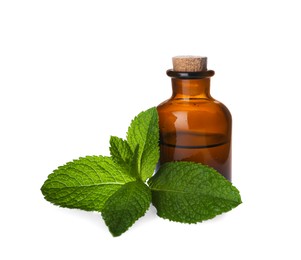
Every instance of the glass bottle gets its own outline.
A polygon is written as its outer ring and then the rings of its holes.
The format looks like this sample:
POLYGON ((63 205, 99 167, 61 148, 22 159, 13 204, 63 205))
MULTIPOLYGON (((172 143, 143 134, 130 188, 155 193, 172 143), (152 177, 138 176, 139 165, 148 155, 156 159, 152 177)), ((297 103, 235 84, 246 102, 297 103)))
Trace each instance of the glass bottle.
POLYGON ((189 161, 198 162, 213 167, 225 177, 231 181, 231 135, 232 121, 230 112, 225 105, 211 97, 210 92, 210 77, 214 76, 214 71, 207 69, 207 58, 196 56, 178 56, 173 58, 173 70, 168 70, 167 75, 171 77, 172 85, 172 94, 171 98, 160 104, 157 108, 159 117, 160 137, 160 164, 172 161, 189 161))

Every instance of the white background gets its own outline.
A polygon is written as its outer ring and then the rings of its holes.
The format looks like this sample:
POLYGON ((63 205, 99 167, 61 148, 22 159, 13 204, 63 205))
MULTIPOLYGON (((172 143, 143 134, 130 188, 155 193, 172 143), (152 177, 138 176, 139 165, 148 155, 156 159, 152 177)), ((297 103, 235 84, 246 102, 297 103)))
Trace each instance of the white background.
POLYGON ((301 229, 300 218, 301 179, 300 160, 300 86, 301 43, 300 34, 301 15, 297 0, 273 1, 241 1, 237 0, 217 1, 141 1, 78 1, 74 0, 0 1, 0 162, 0 200, 1 204, 0 227, 0 259, 101 259, 105 257, 111 259, 273 259, 301 259, 300 238, 301 229), (233 182, 241 191, 243 204, 232 211, 209 221, 194 225, 187 225, 160 219, 153 207, 127 232, 117 239, 111 236, 99 214, 59 208, 44 200, 40 188, 52 170, 70 160, 87 155, 109 155, 108 143, 110 135, 124 136, 131 119, 141 111, 158 104, 169 97, 171 91, 170 80, 164 72, 171 67, 171 56, 187 54, 208 56, 208 67, 216 72, 211 82, 211 94, 228 106, 233 115, 233 182))

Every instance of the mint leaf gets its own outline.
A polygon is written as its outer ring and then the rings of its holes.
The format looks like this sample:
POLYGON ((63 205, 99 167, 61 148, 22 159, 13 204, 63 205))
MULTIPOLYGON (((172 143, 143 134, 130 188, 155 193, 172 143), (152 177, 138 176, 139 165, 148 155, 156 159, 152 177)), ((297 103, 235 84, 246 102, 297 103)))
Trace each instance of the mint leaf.
POLYGON ((135 176, 138 180, 142 178, 140 178, 139 169, 139 145, 137 145, 133 153, 133 155, 130 161, 130 169, 129 167, 132 176, 135 176))
POLYGON ((157 163, 159 158, 159 137, 158 116, 157 111, 155 107, 153 107, 137 115, 132 121, 127 133, 127 140, 130 147, 133 152, 134 152, 138 144, 139 148, 137 156, 137 163, 138 172, 142 181, 146 180, 152 176, 157 163))
POLYGON ((102 211, 102 216, 105 222, 113 236, 118 236, 128 230, 128 228, 132 226, 134 222, 144 215, 150 205, 151 201, 151 192, 148 186, 146 186, 142 181, 138 181, 128 183, 123 186, 107 200, 102 211))
POLYGON ((107 199, 123 186, 126 183, 134 181, 135 179, 124 173, 121 167, 108 157, 96 156, 89 156, 69 162, 65 165, 60 167, 50 174, 41 189, 45 199, 54 204, 64 207, 73 208, 77 208, 89 211, 101 211, 107 199))
POLYGON ((133 176, 137 178, 136 173, 131 171, 131 166, 133 158, 133 153, 127 141, 115 136, 111 136, 110 141, 110 153, 112 157, 112 158, 119 166, 123 168, 126 173, 128 173, 133 176))
POLYGON ((238 190, 227 180, 220 174, 212 168, 200 164, 189 162, 173 162, 162 165, 158 172, 149 180, 149 184, 152 191, 152 201, 157 210, 157 213, 160 217, 175 221, 186 223, 194 223, 213 218, 217 215, 228 211, 237 206, 241 203, 241 198, 238 190))
POLYGON ((128 174, 136 179, 140 179, 139 170, 138 168, 139 164, 139 145, 136 145, 135 149, 132 151, 127 141, 117 137, 113 136, 111 136, 110 141, 110 151, 112 158, 124 171, 124 172, 128 174))

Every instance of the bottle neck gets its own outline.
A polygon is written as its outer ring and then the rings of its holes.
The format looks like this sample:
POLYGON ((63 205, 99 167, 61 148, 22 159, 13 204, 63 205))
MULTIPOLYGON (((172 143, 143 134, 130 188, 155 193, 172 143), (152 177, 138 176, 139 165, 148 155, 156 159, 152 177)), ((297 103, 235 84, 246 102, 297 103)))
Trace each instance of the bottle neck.
POLYGON ((190 79, 172 78, 172 89, 173 91, 172 98, 177 99, 207 99, 211 98, 210 93, 210 79, 208 76, 207 78, 195 79, 190 79))

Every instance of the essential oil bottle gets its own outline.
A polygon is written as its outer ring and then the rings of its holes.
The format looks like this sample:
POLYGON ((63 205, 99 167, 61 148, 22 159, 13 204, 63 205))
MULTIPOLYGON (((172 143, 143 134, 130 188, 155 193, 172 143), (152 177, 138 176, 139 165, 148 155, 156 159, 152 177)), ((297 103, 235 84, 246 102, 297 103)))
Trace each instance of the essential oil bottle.
POLYGON ((160 104, 157 108, 159 116, 160 138, 160 164, 172 161, 189 161, 198 162, 213 167, 226 178, 231 181, 231 137, 232 121, 230 112, 225 105, 211 97, 210 92, 210 78, 214 75, 214 71, 207 69, 207 58, 198 56, 177 56, 173 58, 173 69, 167 70, 167 75, 171 77, 172 87, 172 97, 160 104))

